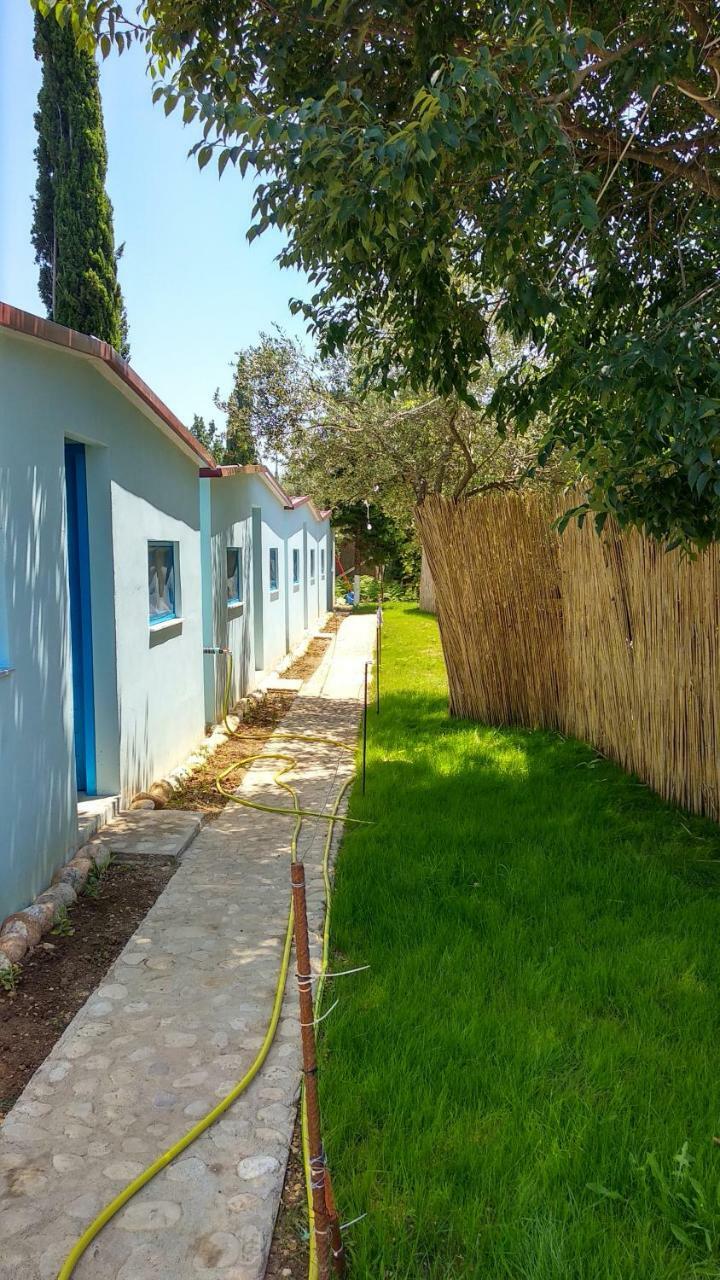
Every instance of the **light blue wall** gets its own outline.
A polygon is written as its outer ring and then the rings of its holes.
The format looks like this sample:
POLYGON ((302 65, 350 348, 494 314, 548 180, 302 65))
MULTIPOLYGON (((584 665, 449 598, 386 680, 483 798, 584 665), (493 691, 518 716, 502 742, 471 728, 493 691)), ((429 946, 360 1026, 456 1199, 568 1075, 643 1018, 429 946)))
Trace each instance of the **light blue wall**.
POLYGON ((121 793, 124 801, 179 763, 201 739, 206 721, 218 719, 226 660, 202 656, 203 645, 229 645, 235 662, 234 699, 253 688, 260 667, 270 672, 332 602, 332 546, 328 523, 316 521, 307 505, 288 511, 258 474, 198 482, 198 464, 93 361, 38 341, 0 330, 0 670, 0 716, 0 917, 26 904, 49 883, 54 870, 72 853, 77 833, 65 513, 64 440, 69 437, 86 445, 98 792, 121 793), (148 540, 170 541, 176 546, 178 620, 157 629, 148 625, 148 540), (229 545, 241 548, 244 585, 243 607, 227 609, 224 552, 229 545), (301 590, 287 591, 294 545, 301 549, 301 590), (258 575, 253 575, 253 508, 259 511, 258 575), (269 550, 278 549, 278 589, 269 588, 269 550), (262 653, 255 652, 253 602, 260 610, 262 653), (319 548, 327 543, 326 594, 320 577, 319 548), (316 584, 308 584, 310 546, 316 548, 316 584))
POLYGON ((306 629, 305 617, 306 613, 305 603, 307 587, 307 566, 305 562, 305 528, 302 519, 298 520, 295 512, 287 512, 287 575, 288 627, 288 649, 295 647, 300 641, 306 629), (299 584, 293 585, 293 551, 297 551, 299 558, 299 584))
MULTIPOLYGON (((209 647, 228 647, 232 655, 231 706, 255 685, 255 661, 253 627, 252 506, 246 475, 200 480, 200 495, 202 543, 204 644, 209 647), (240 553, 242 604, 228 606, 226 582, 226 553, 228 547, 237 547, 240 553)), ((227 659, 224 655, 204 655, 205 699, 205 717, 208 724, 215 723, 222 718, 227 659)))
POLYGON ((76 815, 68 606, 63 449, 66 436, 86 444, 98 790, 128 796, 178 763, 202 735, 204 723, 197 460, 179 450, 92 361, 4 331, 0 335, 0 521, 3 545, 0 591, 7 601, 5 659, 13 669, 0 683, 0 916, 29 902, 74 848, 76 815), (179 561, 182 620, 160 633, 148 627, 147 539, 174 541, 179 561))

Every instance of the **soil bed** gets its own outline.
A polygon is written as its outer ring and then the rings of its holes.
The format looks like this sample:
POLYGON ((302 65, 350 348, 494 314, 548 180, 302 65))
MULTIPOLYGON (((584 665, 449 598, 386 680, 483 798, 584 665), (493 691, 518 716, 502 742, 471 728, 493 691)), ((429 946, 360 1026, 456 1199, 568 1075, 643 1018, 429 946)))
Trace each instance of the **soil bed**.
POLYGON ((331 636, 326 637, 316 637, 311 640, 305 653, 294 660, 282 673, 283 678, 296 679, 304 679, 313 674, 326 652, 331 636))
MULTIPOLYGON (((243 758, 261 752, 265 743, 289 709, 295 697, 293 693, 277 692, 267 694, 263 701, 249 704, 245 717, 236 728, 235 735, 216 749, 201 766, 196 769, 168 803, 168 808, 203 812, 209 822, 222 811, 228 802, 227 798, 218 792, 216 785, 218 774, 243 758)), ((224 784, 229 791, 239 787, 245 770, 240 765, 224 784)))
POLYGON ((99 884, 97 897, 83 893, 68 914, 69 934, 48 934, 43 942, 27 955, 15 993, 0 992, 0 1120, 7 1113, 36 1069, 40 1066, 57 1040, 100 981, 176 870, 172 864, 111 864, 99 884))
POLYGON ((265 1276, 265 1280, 307 1280, 309 1261, 307 1203, 302 1159, 300 1126, 298 1121, 294 1130, 281 1200, 265 1276))

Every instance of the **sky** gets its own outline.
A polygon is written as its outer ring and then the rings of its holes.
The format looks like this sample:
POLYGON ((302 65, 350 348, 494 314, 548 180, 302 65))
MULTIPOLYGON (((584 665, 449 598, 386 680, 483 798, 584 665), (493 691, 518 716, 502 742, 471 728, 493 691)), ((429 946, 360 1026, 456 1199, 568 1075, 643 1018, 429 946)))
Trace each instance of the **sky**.
MULTIPOLYGON (((101 64, 101 89, 108 146, 108 192, 113 203, 116 244, 126 242, 119 273, 128 315, 132 366, 183 421, 189 424, 194 413, 223 420, 213 405, 214 390, 230 391, 233 354, 277 323, 290 334, 303 335, 303 321, 289 313, 288 299, 309 294, 309 285, 299 273, 281 270, 274 259, 283 241, 271 231, 247 244, 254 180, 228 166, 220 181, 212 163, 201 172, 187 152, 198 136, 192 125, 184 129, 178 115, 165 116, 161 105, 153 106, 143 53, 136 49, 101 64)), ((37 268, 30 239, 35 174, 33 117, 41 75, 32 50, 33 19, 29 0, 0 0, 0 299, 33 313, 46 314, 37 290, 37 268)))

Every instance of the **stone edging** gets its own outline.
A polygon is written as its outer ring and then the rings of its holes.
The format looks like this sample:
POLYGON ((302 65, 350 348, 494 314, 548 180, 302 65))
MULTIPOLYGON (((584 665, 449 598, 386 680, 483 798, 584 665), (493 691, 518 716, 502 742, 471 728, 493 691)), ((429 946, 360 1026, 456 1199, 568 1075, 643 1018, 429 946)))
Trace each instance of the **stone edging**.
MULTIPOLYGON (((0 981, 12 982, 19 963, 74 903, 92 871, 105 869, 110 861, 110 851, 94 840, 81 847, 69 861, 55 872, 50 887, 37 896, 30 905, 6 917, 0 925, 0 981)), ((215 752, 230 736, 222 725, 218 724, 204 742, 190 754, 182 764, 132 799, 130 809, 163 808, 169 795, 180 789, 187 778, 215 752)), ((262 684, 239 701, 232 715, 228 717, 231 728, 240 724, 249 705, 264 701, 267 695, 267 688, 262 684)), ((296 648, 289 653, 265 680, 271 681, 306 652, 315 635, 308 633, 296 648)), ((326 614, 317 627, 325 626, 330 615, 326 614)))

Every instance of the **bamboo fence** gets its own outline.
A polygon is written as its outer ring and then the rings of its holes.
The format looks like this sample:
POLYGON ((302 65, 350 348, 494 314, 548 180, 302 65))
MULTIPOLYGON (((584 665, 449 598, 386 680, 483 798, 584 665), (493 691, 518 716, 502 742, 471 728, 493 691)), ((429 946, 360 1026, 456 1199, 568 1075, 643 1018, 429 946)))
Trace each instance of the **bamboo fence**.
POLYGON ((634 533, 622 535, 609 526, 600 538, 587 522, 582 530, 572 523, 561 537, 550 526, 557 509, 545 495, 496 493, 459 502, 431 496, 415 513, 436 588, 439 623, 448 672, 451 714, 502 724, 554 727, 590 742, 673 802, 720 820, 720 550, 713 547, 691 562, 634 533))

